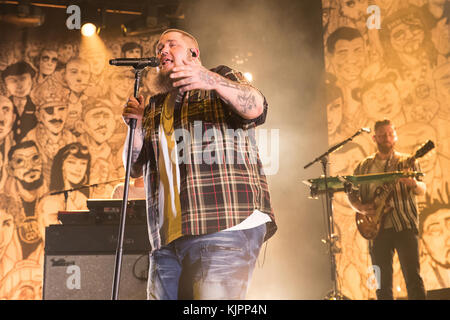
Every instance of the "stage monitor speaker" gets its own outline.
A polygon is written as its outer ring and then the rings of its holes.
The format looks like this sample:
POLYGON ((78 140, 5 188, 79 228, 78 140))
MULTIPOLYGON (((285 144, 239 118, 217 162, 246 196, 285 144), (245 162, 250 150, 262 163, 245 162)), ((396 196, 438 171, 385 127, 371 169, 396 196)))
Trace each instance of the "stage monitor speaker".
MULTIPOLYGON (((107 225, 66 226, 60 225, 46 227, 43 298, 45 300, 110 300, 112 296, 114 271, 116 255, 115 250, 117 243, 117 226, 107 225)), ((118 299, 123 300, 145 300, 147 283, 148 267, 149 262, 148 255, 150 247, 148 243, 147 229, 145 225, 128 225, 124 237, 124 252, 122 258, 121 276, 118 299)))
MULTIPOLYGON (((44 300, 110 300, 112 296, 112 286, 115 262, 115 255, 46 255, 45 260, 45 267, 43 297, 44 300)), ((148 271, 148 254, 124 254, 122 260, 121 277, 120 281, 119 296, 120 300, 146 300, 147 275, 148 271)))

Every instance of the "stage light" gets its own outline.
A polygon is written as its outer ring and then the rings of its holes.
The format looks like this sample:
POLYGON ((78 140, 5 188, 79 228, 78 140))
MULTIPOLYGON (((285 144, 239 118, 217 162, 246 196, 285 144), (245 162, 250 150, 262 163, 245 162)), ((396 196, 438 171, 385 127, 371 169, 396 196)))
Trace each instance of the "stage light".
POLYGON ((83 36, 90 37, 95 33, 97 29, 95 25, 92 23, 85 23, 81 28, 81 32, 83 36))
POLYGON ((45 20, 45 13, 41 9, 24 2, 23 4, 19 2, 15 5, 16 3, 12 1, 0 1, 0 3, 3 2, 0 9, 0 21, 11 24, 21 27, 25 28, 32 27, 38 27, 44 24, 45 20))
POLYGON ((251 82, 253 81, 253 77, 251 73, 250 72, 246 72, 243 74, 244 76, 247 80, 247 81, 251 82))
POLYGON ((105 7, 99 7, 95 5, 84 2, 81 7, 81 32, 84 37, 91 37, 95 34, 99 34, 106 26, 106 16, 105 11, 106 11, 105 7))

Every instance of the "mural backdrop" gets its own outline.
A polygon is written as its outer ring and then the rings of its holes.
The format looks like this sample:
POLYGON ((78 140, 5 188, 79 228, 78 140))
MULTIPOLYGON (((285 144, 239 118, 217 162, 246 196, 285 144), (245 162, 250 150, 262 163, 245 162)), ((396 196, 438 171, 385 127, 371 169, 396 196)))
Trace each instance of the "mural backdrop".
MULTIPOLYGON (((0 299, 42 299, 44 227, 57 222, 57 211, 86 209, 86 198, 110 198, 114 187, 124 175, 120 156, 127 129, 120 117, 121 106, 133 90, 134 75, 129 69, 109 67, 108 59, 115 57, 153 56, 156 37, 125 38, 121 37, 102 37, 102 41, 75 41, 68 38, 47 40, 41 35, 24 39, 18 35, 15 40, 0 44, 0 299), (97 187, 71 192, 66 197, 49 193, 99 183, 97 187)), ((395 122, 399 133, 398 150, 411 153, 428 138, 436 142, 436 150, 420 160, 429 191, 421 201, 421 267, 427 290, 450 287, 450 189, 449 182, 450 148, 450 79, 449 2, 444 0, 414 1, 323 0, 324 47, 326 54, 327 87, 325 92, 330 146, 352 135, 361 127, 372 127, 375 120, 387 117, 395 122), (373 3, 380 8, 381 29, 367 29, 367 7, 373 3)), ((345 200, 345 194, 336 193, 334 202, 335 216, 342 252, 337 256, 339 281, 343 293, 353 299, 374 298, 367 243, 357 232, 352 211, 345 200)), ((330 164, 332 174, 351 174, 356 163, 375 150, 370 137, 360 136, 333 155, 330 164)), ((395 263, 395 284, 397 297, 407 296, 398 262, 395 263)), ((145 96, 151 96, 151 71, 144 75, 141 91, 145 96)))
MULTIPOLYGON (((357 0, 322 0, 326 77, 326 98, 329 144, 333 145, 351 136, 362 127, 373 127, 375 120, 390 118, 396 126, 399 138, 397 145, 398 152, 412 153, 429 138, 436 143, 435 150, 419 160, 427 185, 427 195, 421 199, 420 229, 421 271, 427 291, 450 287, 450 180, 449 172, 450 158, 450 26, 450 3, 445 0, 381 0, 377 1, 357 0), (370 5, 376 5, 379 15, 367 10, 370 5), (379 27, 373 19, 379 19, 379 27)), ((336 193, 334 203, 335 218, 340 238, 341 253, 337 255, 339 282, 343 294, 352 299, 376 298, 367 241, 358 234, 354 220, 354 213, 348 204, 344 193, 336 193)), ((332 175, 351 174, 357 163, 376 150, 370 135, 359 136, 331 156, 330 169, 332 175)), ((398 297, 406 297, 406 291, 397 257, 395 257, 394 270, 394 294, 398 297)))
MULTIPOLYGON (((44 40, 42 36, 21 41, 20 35, 16 41, 4 43, 0 48, 0 228, 0 299, 42 299, 42 291, 45 226, 58 222, 57 213, 61 210, 87 210, 86 203, 87 198, 111 198, 114 186, 120 183, 124 173, 121 157, 123 143, 126 137, 127 129, 121 118, 122 105, 133 92, 134 74, 131 69, 108 66, 108 60, 114 57, 132 57, 153 56, 157 37, 126 38, 120 37, 73 41, 65 39, 44 40), (93 184, 99 186, 62 194, 51 195, 52 192, 66 190, 93 184)), ((147 97, 152 93, 149 87, 148 74, 144 74, 140 92, 147 97)))

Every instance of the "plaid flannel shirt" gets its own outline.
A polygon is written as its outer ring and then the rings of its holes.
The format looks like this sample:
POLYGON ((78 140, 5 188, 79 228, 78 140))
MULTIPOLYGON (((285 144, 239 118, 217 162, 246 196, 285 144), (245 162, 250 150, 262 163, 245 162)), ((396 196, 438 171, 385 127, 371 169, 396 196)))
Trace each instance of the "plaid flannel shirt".
MULTIPOLYGON (((417 201, 412 189, 400 183, 395 183, 393 197, 391 201, 391 205, 394 209, 391 214, 391 218, 395 231, 399 232, 406 229, 411 229, 418 233, 419 218, 418 217, 419 213, 417 201)), ((394 152, 393 156, 388 161, 386 172, 401 171, 407 170, 420 171, 420 166, 417 160, 410 166, 407 165, 406 161, 410 155, 394 152)), ((368 174, 375 161, 375 154, 368 157, 360 163, 354 170, 354 175, 359 175, 368 174)), ((359 189, 359 195, 362 203, 367 203, 372 201, 373 195, 369 195, 369 184, 362 184, 359 189)), ((416 179, 420 181, 420 177, 416 179)))
MULTIPOLYGON (((174 126, 178 161, 180 172, 180 194, 182 229, 182 235, 201 235, 217 232, 235 226, 247 218, 256 209, 269 215, 273 221, 267 224, 266 240, 272 236, 277 229, 270 200, 269 190, 257 149, 255 137, 255 127, 265 122, 268 106, 264 97, 264 111, 258 118, 250 120, 243 119, 221 100, 214 91, 193 90, 184 95, 182 103, 174 110, 174 126)), ((163 213, 159 211, 159 173, 158 169, 159 145, 159 127, 162 115, 162 105, 167 94, 152 96, 144 112, 143 127, 144 144, 138 159, 133 165, 137 172, 142 170, 146 183, 148 226, 152 251, 162 246, 160 231, 163 221, 163 213)), ((211 70, 233 81, 248 84, 242 74, 223 65, 211 70)))

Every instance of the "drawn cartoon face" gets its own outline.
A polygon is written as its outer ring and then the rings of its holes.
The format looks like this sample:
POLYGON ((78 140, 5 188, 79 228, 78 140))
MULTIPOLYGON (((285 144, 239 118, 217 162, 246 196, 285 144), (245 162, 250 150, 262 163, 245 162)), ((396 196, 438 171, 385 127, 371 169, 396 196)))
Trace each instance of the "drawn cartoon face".
POLYGON ((16 117, 13 111, 13 105, 11 101, 7 98, 3 96, 0 96, 0 141, 2 141, 11 131, 16 117))
POLYGON ((394 84, 390 82, 379 82, 374 85, 368 90, 363 93, 362 98, 362 105, 367 117, 371 119, 376 121, 376 120, 385 118, 392 119, 401 112, 401 99, 398 91, 394 84))
POLYGON ((125 58, 141 58, 142 54, 141 49, 139 48, 134 48, 134 49, 126 51, 125 54, 125 58))
POLYGON ((66 63, 73 57, 75 53, 75 49, 73 45, 68 43, 66 43, 58 47, 58 60, 64 63, 66 63))
POLYGON ((390 33, 390 38, 391 44, 395 51, 401 53, 410 54, 414 53, 420 49, 424 41, 425 35, 422 23, 419 19, 416 18, 411 20, 408 24, 401 23, 393 28, 390 33))
POLYGON ((68 85, 71 90, 77 93, 83 92, 87 87, 89 83, 90 73, 90 67, 88 63, 84 63, 80 60, 71 60, 66 64, 65 78, 68 85))
POLYGON ((336 42, 335 47, 334 53, 331 58, 331 61, 334 67, 338 79, 342 79, 346 81, 353 81, 358 79, 365 65, 365 61, 364 42, 362 38, 356 38, 350 41, 341 39, 336 42))
POLYGON ((9 163, 11 170, 12 175, 17 179, 28 184, 32 184, 40 179, 42 174, 42 159, 36 147, 32 146, 33 147, 22 148, 15 150, 9 163))
POLYGON ((423 233, 422 237, 429 252, 432 257, 441 264, 445 265, 450 269, 450 209, 443 208, 427 217, 424 223, 423 229, 423 233))
POLYGON ((62 169, 64 178, 69 182, 73 184, 80 184, 83 180, 84 176, 85 178, 88 163, 88 159, 82 159, 78 158, 71 154, 64 160, 62 169))
POLYGON ((39 110, 39 119, 48 130, 52 133, 56 135, 60 133, 64 129, 64 125, 66 121, 68 113, 68 107, 65 105, 60 105, 56 106, 40 107, 39 110))
POLYGON ((15 97, 23 98, 30 94, 33 82, 31 76, 28 72, 23 74, 17 75, 10 75, 5 78, 5 83, 7 88, 11 95, 15 97))
POLYGON ((43 50, 41 56, 40 55, 39 67, 40 73, 44 75, 48 75, 52 74, 55 70, 57 65, 58 59, 58 55, 56 51, 50 50, 43 50))
POLYGON ((100 144, 106 141, 111 137, 113 133, 115 128, 115 124, 114 115, 111 109, 107 107, 100 107, 88 111, 85 116, 86 128, 87 133, 98 143, 100 144))

